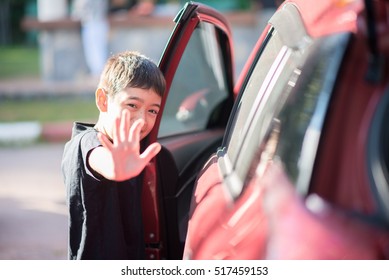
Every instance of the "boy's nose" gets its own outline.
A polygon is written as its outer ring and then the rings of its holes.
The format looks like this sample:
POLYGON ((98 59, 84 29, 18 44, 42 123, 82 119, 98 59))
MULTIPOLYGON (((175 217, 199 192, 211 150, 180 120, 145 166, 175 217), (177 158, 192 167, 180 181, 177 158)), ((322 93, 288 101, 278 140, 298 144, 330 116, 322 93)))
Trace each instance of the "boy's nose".
POLYGON ((142 120, 146 121, 146 112, 142 110, 139 110, 138 113, 138 117, 137 115, 138 119, 144 119, 142 120))
POLYGON ((138 113, 136 117, 138 119, 142 119, 144 122, 144 126, 143 124, 142 130, 144 130, 147 125, 146 112, 142 111, 144 110, 139 110, 141 111, 138 111, 138 113))

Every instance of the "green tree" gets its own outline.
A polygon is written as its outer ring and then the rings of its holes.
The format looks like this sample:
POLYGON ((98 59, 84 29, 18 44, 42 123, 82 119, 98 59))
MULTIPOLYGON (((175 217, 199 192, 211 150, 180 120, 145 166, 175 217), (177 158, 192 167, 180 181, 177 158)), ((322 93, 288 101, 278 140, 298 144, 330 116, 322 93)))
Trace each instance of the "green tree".
POLYGON ((36 15, 36 10, 37 0, 0 0, 0 45, 8 45, 23 44, 27 43, 30 35, 21 28, 21 22, 26 15, 32 16, 36 15))

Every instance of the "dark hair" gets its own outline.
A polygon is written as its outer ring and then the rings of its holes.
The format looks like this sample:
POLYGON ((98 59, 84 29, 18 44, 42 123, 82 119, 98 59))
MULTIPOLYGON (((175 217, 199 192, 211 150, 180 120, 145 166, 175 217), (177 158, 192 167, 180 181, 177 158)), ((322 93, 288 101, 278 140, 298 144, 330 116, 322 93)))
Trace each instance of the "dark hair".
POLYGON ((162 97, 165 91, 166 85, 165 79, 162 73, 156 64, 151 60, 138 52, 130 51, 124 51, 126 52, 119 53, 109 58, 105 66, 100 78, 99 86, 107 91, 108 95, 113 96, 128 87, 147 89, 153 89, 158 95, 162 97))

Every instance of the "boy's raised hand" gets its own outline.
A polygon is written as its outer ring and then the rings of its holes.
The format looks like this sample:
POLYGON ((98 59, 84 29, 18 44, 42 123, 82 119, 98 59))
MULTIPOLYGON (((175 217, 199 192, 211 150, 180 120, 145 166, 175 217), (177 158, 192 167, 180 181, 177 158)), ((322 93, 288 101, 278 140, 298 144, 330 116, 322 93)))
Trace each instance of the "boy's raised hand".
POLYGON ((148 146, 146 150, 140 155, 140 133, 144 124, 144 120, 138 119, 130 126, 130 112, 127 110, 122 110, 121 117, 117 117, 113 128, 112 143, 107 136, 101 133, 97 134, 103 146, 103 147, 96 148, 90 157, 90 166, 101 175, 108 179, 116 181, 123 181, 134 177, 140 174, 144 168, 150 161, 160 151, 161 147, 159 143, 154 143, 148 146), (99 163, 96 162, 98 159, 99 163))

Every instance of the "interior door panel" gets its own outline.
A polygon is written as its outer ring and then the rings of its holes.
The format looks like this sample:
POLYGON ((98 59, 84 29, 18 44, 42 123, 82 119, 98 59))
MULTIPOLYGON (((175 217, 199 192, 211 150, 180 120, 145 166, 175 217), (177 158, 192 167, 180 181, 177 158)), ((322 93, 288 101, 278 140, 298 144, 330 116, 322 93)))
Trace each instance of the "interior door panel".
POLYGON ((196 179, 199 172, 210 156, 221 145, 224 130, 220 129, 182 136, 175 138, 164 139, 161 143, 163 148, 158 157, 157 162, 158 174, 160 174, 158 184, 160 188, 163 199, 164 216, 162 219, 169 227, 168 235, 166 236, 167 246, 169 249, 169 259, 181 259, 185 241, 190 203, 196 179))

